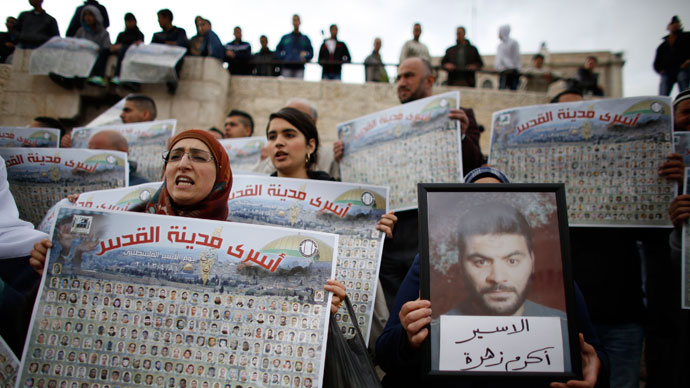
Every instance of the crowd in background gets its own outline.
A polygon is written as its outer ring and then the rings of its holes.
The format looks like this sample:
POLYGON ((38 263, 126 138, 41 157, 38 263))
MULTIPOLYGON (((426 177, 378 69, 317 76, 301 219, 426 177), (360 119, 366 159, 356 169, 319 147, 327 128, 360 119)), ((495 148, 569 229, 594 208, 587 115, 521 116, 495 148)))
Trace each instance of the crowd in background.
MULTIPOLYGON (((270 48, 267 35, 260 36, 260 49, 254 53, 250 43, 243 39, 241 25, 233 28, 233 39, 224 44, 214 31, 210 19, 203 16, 195 16, 196 34, 189 38, 185 30, 173 24, 173 13, 166 8, 157 12, 161 31, 152 36, 151 43, 172 44, 186 48, 187 55, 213 57, 226 63, 231 75, 277 76, 303 78, 305 65, 315 60, 322 68, 322 79, 340 80, 343 64, 352 63, 352 56, 346 43, 338 39, 338 26, 334 24, 329 26, 329 36, 316 48, 309 37, 300 31, 301 19, 299 15, 292 15, 292 31, 282 36, 274 49, 270 48)), ((575 74, 562 74, 544 69, 544 63, 549 54, 544 45, 528 66, 521 63, 520 46, 510 35, 511 29, 509 25, 499 27, 498 35, 500 40, 492 69, 485 68, 480 53, 467 37, 467 29, 461 26, 457 28, 457 44, 447 49, 435 71, 447 72, 447 85, 474 87, 476 71, 497 73, 499 89, 547 92, 549 85, 559 80, 565 80, 569 87, 578 87, 585 95, 604 96, 606 92, 595 70, 598 64, 597 57, 588 57, 575 74)), ((64 36, 88 39, 98 44, 102 51, 89 79, 95 85, 106 86, 105 67, 108 55, 117 55, 117 67, 110 82, 120 86, 121 63, 129 46, 146 42, 133 13, 125 13, 125 30, 118 34, 115 42, 111 43, 108 28, 110 24, 107 9, 95 0, 88 0, 76 9, 64 36)), ((0 62, 7 61, 15 47, 36 48, 54 36, 60 36, 56 20, 42 8, 40 0, 30 0, 33 10, 21 13, 17 18, 8 17, 6 21, 7 32, 0 34, 0 62)), ((681 86, 687 84, 688 54, 688 38, 676 16, 676 21, 670 24, 670 34, 660 47, 654 60, 654 68, 663 78, 660 94, 667 96, 676 77, 681 86)), ((364 60, 365 81, 370 82, 390 82, 380 50, 383 42, 377 36, 374 40, 372 52, 364 60)), ((412 38, 406 42, 401 49, 398 63, 411 56, 418 56, 431 61, 430 49, 421 41, 422 25, 416 22, 412 29, 412 38)))
MULTIPOLYGON (((602 344, 601 349, 610 360, 611 386, 634 386, 638 384, 643 339, 647 336, 647 362, 651 379, 649 387, 664 386, 653 381, 677 380, 683 372, 677 365, 672 365, 673 376, 661 376, 669 365, 660 365, 671 357, 666 351, 688 352, 673 343, 676 334, 687 329, 687 317, 668 301, 659 302, 654 294, 664 287, 660 283, 675 282, 677 273, 666 266, 653 265, 650 294, 646 294, 643 262, 677 260, 678 246, 668 246, 668 232, 661 231, 578 228, 571 232, 575 278, 580 284, 602 344), (617 301, 599 297, 621 284, 620 290, 630 291, 617 301), (669 319, 679 326, 666 332, 659 330, 669 319)), ((209 19, 196 16, 196 35, 188 39, 185 30, 174 25, 173 13, 166 8, 157 12, 161 31, 153 35, 151 42, 186 47, 187 55, 212 57, 227 63, 230 74, 303 78, 305 64, 314 58, 315 52, 309 37, 300 33, 300 15, 292 15, 292 30, 281 38, 274 51, 269 48, 267 36, 260 36, 261 49, 253 54, 250 44, 243 40, 241 27, 235 27, 233 40, 224 45, 213 29, 209 19)), ((515 90, 522 80, 530 91, 546 91, 551 83, 562 77, 569 83, 569 89, 554 98, 555 103, 582 100, 583 95, 604 96, 605 92, 598 79, 596 57, 588 57, 575 76, 570 78, 543 69, 544 54, 535 54, 529 71, 521 69, 519 45, 510 35, 510 26, 504 25, 498 31, 500 39, 494 66, 499 75, 500 88, 515 90)), ((109 23, 108 11, 96 1, 90 0, 77 8, 65 36, 88 39, 98 44, 101 52, 88 82, 105 86, 105 61, 110 54, 118 56, 116 75, 108 81, 119 86, 120 66, 128 47, 145 41, 132 12, 124 15, 126 27, 112 44, 107 30, 109 23)), ((690 131, 690 93, 688 89, 690 58, 690 35, 683 31, 679 18, 674 16, 667 27, 669 31, 656 53, 654 68, 661 76, 659 94, 669 95, 675 83, 680 92, 673 109, 676 131, 690 131)), ((420 41, 422 25, 413 24, 413 36, 401 49, 396 86, 401 103, 429 96, 435 80, 427 46, 420 41)), ((5 60, 11 56, 13 47, 32 49, 59 35, 56 21, 42 9, 40 0, 30 0, 33 9, 6 21, 8 32, 0 36, 0 59, 5 60)), ((477 48, 470 43, 465 27, 457 27, 457 44, 447 49, 441 61, 441 68, 448 73, 448 85, 475 87, 476 74, 484 65, 477 48)), ((340 80, 343 63, 351 63, 351 55, 346 44, 338 39, 338 25, 330 25, 330 37, 319 46, 318 62, 323 68, 322 79, 340 80)), ((474 158, 463 163, 467 171, 484 163, 479 147, 479 131, 471 109, 463 108, 452 113, 451 118, 461 121, 463 156, 474 158)), ((213 136, 223 138, 251 136, 254 131, 254 120, 248 113, 235 108, 225 120, 223 130, 212 129, 213 136)), ((126 104, 121 117, 124 123, 155 120, 155 102, 146 96, 133 96, 126 104)), ((379 52, 382 42, 376 37, 373 51, 365 60, 366 80, 376 82, 390 82, 379 52)), ((404 233, 416 234, 417 215, 400 214, 395 236, 385 241, 390 246, 403 239, 418 243, 404 233)), ((393 301, 418 249, 409 247, 402 277, 386 292, 388 309, 396 313, 393 301)), ((670 212, 677 231, 689 214, 678 209, 688 201, 687 196, 680 196, 672 203, 670 212)), ((342 144, 336 143, 332 151, 325 149, 327 165, 319 164, 317 168, 330 173, 342 155, 342 144)), ((294 101, 311 120, 309 140, 316 136, 317 110, 309 101, 294 101)), ((660 166, 660 174, 678 182, 678 157, 660 166)), ((400 360, 386 359, 391 375, 405 376, 400 360)), ((269 159, 264 158, 263 171, 282 176, 269 159)), ((40 126, 52 126, 49 118, 37 118, 40 126)), ((398 339, 407 340, 410 331, 404 326, 398 339)), ((386 276, 386 253, 384 248, 382 279, 386 276)), ((167 88, 173 93, 177 85, 171 83, 167 88)), ((69 141, 69 130, 62 136, 69 141)), ((609 383, 599 381, 600 387, 609 383)), ((308 160, 311 165, 319 162, 308 160)))

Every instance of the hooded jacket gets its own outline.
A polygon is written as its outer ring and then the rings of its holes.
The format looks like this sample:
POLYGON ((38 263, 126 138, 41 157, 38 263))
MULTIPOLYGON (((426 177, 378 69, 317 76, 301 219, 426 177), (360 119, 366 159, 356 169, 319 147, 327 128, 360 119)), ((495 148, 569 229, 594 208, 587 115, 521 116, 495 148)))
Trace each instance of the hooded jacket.
POLYGON ((498 71, 511 70, 520 70, 520 60, 519 45, 514 39, 510 38, 510 25, 504 25, 499 28, 499 37, 501 42, 498 46, 494 66, 498 71))
POLYGON ((103 22, 103 17, 98 8, 92 5, 86 5, 83 9, 80 18, 82 26, 78 29, 75 35, 75 38, 80 38, 87 39, 94 42, 104 49, 110 47, 111 43, 108 31, 105 28, 103 22), (85 23, 84 16, 86 11, 90 12, 94 15, 95 21, 95 26, 93 29, 85 23))

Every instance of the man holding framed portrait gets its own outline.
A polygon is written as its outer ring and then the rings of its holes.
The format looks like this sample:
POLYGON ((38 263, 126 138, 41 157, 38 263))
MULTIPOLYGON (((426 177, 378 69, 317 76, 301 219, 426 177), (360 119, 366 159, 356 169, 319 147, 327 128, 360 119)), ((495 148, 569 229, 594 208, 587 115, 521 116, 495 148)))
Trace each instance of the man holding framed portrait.
MULTIPOLYGON (((589 319, 584 299, 569 274, 569 264, 563 260, 564 243, 567 247, 567 228, 564 233, 556 193, 527 193, 528 200, 520 199, 519 190, 502 185, 442 185, 450 195, 446 201, 434 201, 432 189, 419 196, 437 204, 436 216, 425 215, 421 237, 425 244, 408 274, 398 294, 385 330, 377 343, 377 358, 386 375, 383 381, 384 386, 418 386, 423 382, 433 382, 434 386, 475 386, 490 386, 508 382, 513 386, 593 387, 608 383, 608 361, 589 319), (561 347, 563 372, 543 373, 525 371, 514 362, 510 367, 506 366, 512 359, 501 359, 500 372, 475 367, 481 362, 498 364, 501 348, 476 356, 472 367, 439 370, 439 318, 451 318, 460 313, 464 315, 456 317, 470 320, 468 336, 455 342, 467 342, 498 335, 511 336, 504 329, 511 327, 515 333, 521 327, 512 323, 483 330, 480 326, 484 318, 502 319, 509 318, 532 325, 540 316, 555 321, 565 347, 561 347), (459 186, 475 192, 475 200, 459 199, 453 191, 459 186), (503 191, 508 197, 501 206, 495 204, 496 193, 503 191), (550 205, 540 207, 544 196, 551 196, 550 205), (489 215, 485 205, 489 203, 495 216, 489 215), (565 298, 574 288, 574 299, 565 298), (490 236, 491 244, 479 244, 490 236), (570 311, 571 320, 567 321, 565 311, 570 311), (461 225, 465 221, 472 226, 466 228, 461 225), (548 383, 555 380, 568 381, 563 383, 548 383), (445 277, 433 271, 446 273, 445 277), (490 251, 499 248, 507 251, 490 251)), ((499 170, 484 167, 468 175, 466 182, 487 183, 508 182, 499 170)), ((468 361, 469 353, 454 357, 446 357, 457 364, 468 361)), ((530 326, 531 331, 540 331, 534 326, 530 326)))

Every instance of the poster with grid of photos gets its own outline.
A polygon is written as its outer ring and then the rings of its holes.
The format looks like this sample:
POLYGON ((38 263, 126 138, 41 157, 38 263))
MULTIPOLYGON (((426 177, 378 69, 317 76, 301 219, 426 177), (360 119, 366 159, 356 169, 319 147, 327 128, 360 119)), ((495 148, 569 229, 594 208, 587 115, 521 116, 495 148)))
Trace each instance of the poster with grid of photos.
POLYGON ((162 155, 167 148, 167 142, 175 131, 177 120, 172 119, 137 123, 109 125, 95 127, 85 127, 75 128, 72 133, 72 148, 88 148, 89 138, 102 131, 118 131, 126 138, 129 146, 128 156, 131 163, 136 165, 136 172, 150 181, 157 181, 161 179, 164 162, 162 155))
POLYGON ((674 184, 658 176, 658 167, 672 151, 672 121, 670 99, 666 97, 646 96, 638 97, 531 106, 498 111, 493 114, 489 164, 504 171, 513 183, 566 183, 568 217, 570 226, 663 227, 671 226, 666 210, 674 195, 674 184))
MULTIPOLYGON (((368 342, 372 319, 381 257, 385 235, 376 229, 376 224, 386 211, 388 188, 384 187, 336 182, 287 178, 247 176, 235 176, 228 204, 229 210, 228 220, 254 224, 279 226, 338 234, 340 238, 336 278, 345 285, 355 311, 364 339, 368 342)), ((352 337, 355 333, 345 305, 334 316, 346 337, 352 337)))
POLYGON ((16 127, 0 127, 0 147, 18 148, 19 147, 42 147, 57 148, 59 147, 60 129, 50 128, 16 127))
POLYGON ((0 148, 0 155, 5 160, 10 188, 18 209, 20 218, 37 226, 52 206, 70 194, 110 188, 122 187, 128 184, 129 167, 127 161, 127 154, 120 151, 75 149, 39 148, 0 148))
MULTIPOLYGON (((376 229, 377 222, 386 211, 387 187, 382 187, 334 182, 285 178, 236 175, 233 180, 233 187, 229 199, 229 221, 253 224, 272 225, 340 234, 336 276, 347 288, 357 316, 359 326, 367 343, 371 328, 384 235, 376 229)), ((153 182, 136 186, 85 193, 81 194, 73 205, 66 198, 52 207, 38 227, 49 234, 60 207, 78 207, 87 209, 125 211, 150 198, 160 186, 162 182, 153 182)), ((346 310, 343 306, 335 317, 347 338, 354 335, 354 329, 346 310)))
POLYGON ((266 144, 266 137, 262 136, 254 136, 252 137, 221 139, 219 141, 228 154, 233 173, 240 174, 254 174, 253 169, 261 160, 261 150, 266 144))
POLYGON ((32 75, 46 75, 53 73, 66 77, 77 77, 88 78, 97 59, 100 48, 98 44, 86 39, 55 36, 37 48, 32 50, 29 65, 29 73, 32 75))
POLYGON ((19 365, 19 360, 3 338, 0 335, 0 387, 7 388, 14 387, 15 383, 16 375, 19 365))
POLYGON ((458 122, 449 118, 450 109, 458 109, 460 102, 460 92, 449 92, 414 101, 337 125, 339 139, 344 142, 344 153, 340 165, 341 177, 344 182, 355 182, 378 185, 390 185, 389 207, 393 210, 404 210, 417 208, 417 183, 447 183, 462 182, 462 161, 460 143, 460 130, 458 122))
POLYGON ((245 387, 278 386, 317 387, 321 384, 331 295, 322 288, 335 271, 338 235, 283 228, 135 213, 98 211, 76 208, 60 208, 51 238, 54 246, 49 252, 22 359, 19 381, 36 386, 56 386, 88 383, 112 386, 207 387, 214 388, 241 385, 245 387))

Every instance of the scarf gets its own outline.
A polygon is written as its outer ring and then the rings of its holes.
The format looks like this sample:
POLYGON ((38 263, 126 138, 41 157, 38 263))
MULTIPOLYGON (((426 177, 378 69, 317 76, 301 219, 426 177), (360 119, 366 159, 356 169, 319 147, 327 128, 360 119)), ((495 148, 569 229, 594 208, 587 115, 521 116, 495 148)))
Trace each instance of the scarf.
POLYGON ((210 193, 206 198, 196 204, 184 206, 175 204, 167 191, 167 183, 165 179, 159 189, 145 205, 142 210, 147 213, 179 216, 213 220, 227 220, 228 212, 227 202, 232 185, 232 174, 227 153, 219 142, 207 131, 193 129, 181 132, 170 141, 168 151, 172 150, 175 144, 181 140, 189 138, 196 139, 204 143, 210 150, 215 160, 216 166, 216 179, 210 193))

